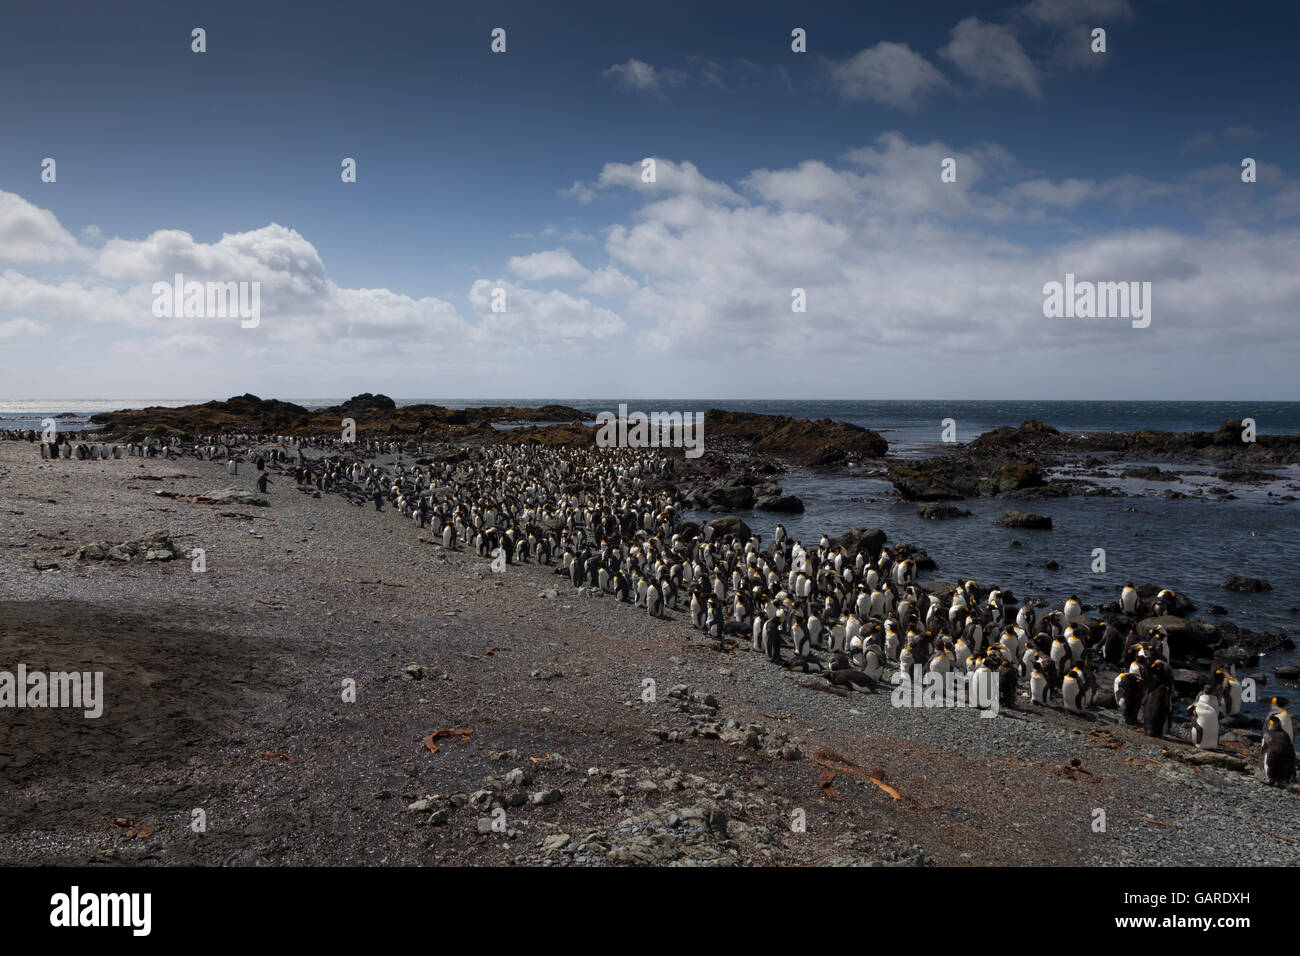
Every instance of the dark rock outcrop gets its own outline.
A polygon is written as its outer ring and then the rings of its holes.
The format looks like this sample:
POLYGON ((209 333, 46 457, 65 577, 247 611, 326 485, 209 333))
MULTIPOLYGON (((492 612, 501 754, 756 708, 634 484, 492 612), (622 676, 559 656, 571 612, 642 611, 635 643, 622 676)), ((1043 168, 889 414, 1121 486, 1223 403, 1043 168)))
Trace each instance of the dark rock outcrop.
POLYGON ((803 502, 797 496, 777 494, 763 497, 758 499, 755 504, 755 508, 759 510, 791 514, 801 513, 805 510, 803 502))
POLYGON ((850 530, 831 540, 832 547, 844 547, 847 553, 854 554, 861 549, 870 557, 875 557, 879 555, 887 540, 887 536, 883 530, 859 528, 850 530))
POLYGON ((1233 574, 1220 585, 1225 589, 1240 593, 1257 593, 1272 590, 1271 584, 1264 579, 1237 575, 1233 574))
POLYGON ((1011 510, 994 520, 996 525, 1003 527, 1021 529, 1037 529, 1046 530, 1052 528, 1052 519, 1048 516, 1011 510))
POLYGON ((746 444, 751 452, 805 465, 823 467, 844 465, 884 457, 889 445, 878 433, 850 423, 825 419, 814 421, 781 416, 710 409, 705 414, 706 441, 731 441, 746 444))
POLYGON ((918 507, 917 512, 918 517, 929 520, 947 520, 971 516, 972 512, 961 509, 953 505, 944 503, 927 503, 918 507))
POLYGON ((715 538, 730 534, 742 541, 746 541, 750 538, 752 533, 750 527, 738 515, 728 515, 711 520, 708 525, 713 529, 715 538))

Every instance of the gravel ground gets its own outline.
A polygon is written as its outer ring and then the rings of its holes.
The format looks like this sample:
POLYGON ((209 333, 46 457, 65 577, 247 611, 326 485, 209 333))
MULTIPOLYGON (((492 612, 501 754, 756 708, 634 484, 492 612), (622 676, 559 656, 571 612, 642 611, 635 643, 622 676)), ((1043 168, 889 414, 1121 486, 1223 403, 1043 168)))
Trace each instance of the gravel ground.
POLYGON ((718 651, 678 612, 661 621, 531 564, 494 573, 472 553, 446 552, 401 515, 301 493, 289 477, 273 473, 269 508, 189 502, 155 493, 193 495, 228 487, 253 490, 253 469, 231 478, 219 464, 194 460, 41 461, 34 445, 0 441, 0 670, 104 670, 106 708, 97 720, 69 710, 5 710, 0 717, 0 863, 701 865, 1292 864, 1300 862, 1298 793, 1265 787, 1251 749, 1246 772, 1190 763, 1184 724, 1166 741, 1150 741, 1103 710, 1085 718, 1027 705, 989 720, 967 710, 895 708, 884 691, 842 697, 806 687, 820 678, 783 671, 746 649, 718 651), (204 548, 208 570, 196 574, 188 560, 80 562, 74 548, 91 541, 136 539, 162 527, 179 548, 204 548), (433 754, 423 741, 440 728, 473 731, 437 738, 433 754), (654 680, 655 702, 642 700, 646 680, 654 680), (355 681, 355 703, 344 699, 345 681, 355 681))

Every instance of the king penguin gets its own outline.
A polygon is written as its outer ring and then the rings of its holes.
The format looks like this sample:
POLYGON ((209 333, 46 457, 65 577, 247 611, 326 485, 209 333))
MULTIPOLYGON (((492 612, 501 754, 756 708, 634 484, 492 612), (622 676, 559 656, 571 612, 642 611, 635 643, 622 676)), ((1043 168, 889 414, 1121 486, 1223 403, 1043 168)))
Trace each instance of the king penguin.
POLYGON ((1217 704, 1210 698, 1204 695, 1194 705, 1187 708, 1192 720, 1192 738, 1197 750, 1215 750, 1218 744, 1219 734, 1219 717, 1217 704))
POLYGON ((1296 754, 1292 739, 1283 728, 1277 715, 1270 715, 1265 726, 1261 745, 1263 766, 1268 784, 1284 788, 1295 777, 1296 765, 1296 754))
POLYGON ((1146 734, 1154 738, 1164 737, 1168 733, 1170 717, 1169 688, 1164 682, 1157 682, 1147 693, 1142 706, 1143 727, 1146 734))

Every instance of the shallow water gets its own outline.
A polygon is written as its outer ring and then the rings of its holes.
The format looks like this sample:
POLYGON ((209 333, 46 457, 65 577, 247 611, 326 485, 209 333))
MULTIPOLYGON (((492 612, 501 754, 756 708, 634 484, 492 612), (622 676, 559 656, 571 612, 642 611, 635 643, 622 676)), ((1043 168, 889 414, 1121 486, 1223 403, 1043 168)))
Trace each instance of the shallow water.
MULTIPOLYGON (((1073 593, 1087 605, 1116 600, 1126 581, 1148 582, 1183 593, 1196 604, 1195 617, 1210 619, 1209 606, 1216 603, 1231 612, 1225 619, 1250 629, 1274 632, 1293 629, 1298 618, 1289 609, 1300 605, 1300 502, 1279 502, 1258 488, 1234 487, 1239 500, 1167 500, 1161 497, 1075 497, 1037 501, 982 499, 954 502, 972 517, 938 521, 919 518, 916 504, 901 503, 886 480, 843 476, 829 477, 794 470, 779 478, 784 492, 799 495, 807 508, 802 515, 779 515, 758 511, 737 512, 767 544, 779 521, 793 537, 814 548, 823 532, 832 537, 854 527, 880 527, 892 541, 907 541, 925 549, 938 568, 921 574, 922 581, 964 578, 1000 584, 1021 599, 1040 595, 1058 607, 1073 593), (1010 508, 1050 515, 1054 528, 1042 531, 997 528, 993 520, 1010 508), (1237 594, 1220 586, 1233 573, 1268 579, 1274 590, 1260 594, 1237 594), (1093 549, 1105 550, 1106 572, 1092 573, 1093 549), (1043 568, 1049 558, 1061 565, 1056 572, 1043 568)), ((1182 485, 1117 479, 1111 482, 1134 492, 1182 485)), ((1300 654, 1291 652, 1263 660, 1265 672, 1282 663, 1300 663, 1300 654)), ((717 514, 687 512, 691 520, 707 520, 717 514)))

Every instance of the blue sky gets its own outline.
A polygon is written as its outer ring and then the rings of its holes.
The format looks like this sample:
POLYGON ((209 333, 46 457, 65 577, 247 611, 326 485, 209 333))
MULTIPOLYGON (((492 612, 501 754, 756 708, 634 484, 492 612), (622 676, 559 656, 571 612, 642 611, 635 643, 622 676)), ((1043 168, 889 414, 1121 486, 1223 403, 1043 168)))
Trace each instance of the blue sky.
POLYGON ((380 390, 400 396, 496 395, 907 398, 1297 398, 1295 320, 1300 305, 1294 4, 1030 0, 1009 4, 576 4, 313 4, 45 3, 11 10, 0 43, 0 356, 7 358, 2 398, 107 397, 125 393, 144 362, 156 396, 219 397, 248 390, 280 397, 380 390), (1041 286, 1069 271, 1100 281, 1152 281, 1153 324, 1043 318, 1041 286), (224 319, 152 316, 150 286, 177 270, 198 281, 262 281, 262 316, 255 330, 224 319), (55 352, 69 378, 54 382, 35 359, 55 352), (958 183, 940 183, 939 159, 957 158, 958 183), (638 182, 642 158, 656 157, 658 183, 638 182), (1089 29, 1107 29, 1107 53, 1088 50, 1089 29), (808 313, 790 313, 790 289, 806 289, 808 313), (357 183, 340 183, 341 158, 357 159, 357 183), (1259 182, 1240 183, 1239 163, 1256 158, 1259 182), (490 312, 489 290, 506 289, 507 313, 490 312), (808 53, 790 51, 792 28, 806 29, 808 53), (506 53, 489 51, 492 28, 507 30, 506 53), (190 30, 206 29, 207 52, 191 53, 190 30), (57 160, 57 182, 40 181, 42 158, 57 160))

